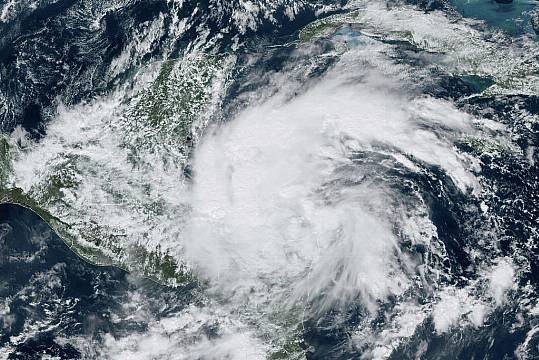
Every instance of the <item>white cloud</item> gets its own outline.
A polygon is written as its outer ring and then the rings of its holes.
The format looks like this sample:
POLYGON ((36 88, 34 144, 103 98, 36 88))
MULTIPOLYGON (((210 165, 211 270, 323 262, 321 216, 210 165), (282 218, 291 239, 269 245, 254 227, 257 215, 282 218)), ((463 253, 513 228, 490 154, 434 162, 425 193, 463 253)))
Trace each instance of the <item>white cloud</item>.
POLYGON ((315 86, 289 101, 276 96, 261 105, 254 105, 226 124, 209 132, 195 153, 192 209, 193 215, 185 246, 188 257, 201 276, 210 278, 218 286, 228 289, 263 289, 268 285, 276 287, 270 297, 285 293, 290 303, 323 295, 319 308, 360 297, 371 310, 375 308, 375 302, 391 294, 398 294, 410 283, 402 266, 408 261, 400 252, 389 215, 398 212, 391 200, 402 195, 394 193, 383 184, 359 180, 376 178, 376 168, 354 164, 353 158, 358 151, 377 151, 394 155, 395 162, 405 155, 443 168, 463 191, 478 186, 466 159, 455 151, 452 141, 463 133, 473 132, 470 116, 457 110, 447 102, 426 97, 411 98, 391 88, 399 88, 376 70, 358 68, 352 54, 315 86), (350 179, 351 185, 342 185, 339 170, 346 166, 354 168, 350 179), (364 73, 364 80, 353 85, 350 76, 356 77, 364 73))
POLYGON ((487 275, 489 281, 489 285, 490 293, 493 298, 498 306, 502 304, 505 301, 506 293, 508 290, 515 286, 515 270, 511 259, 507 258, 500 258, 494 266, 490 270, 487 275))

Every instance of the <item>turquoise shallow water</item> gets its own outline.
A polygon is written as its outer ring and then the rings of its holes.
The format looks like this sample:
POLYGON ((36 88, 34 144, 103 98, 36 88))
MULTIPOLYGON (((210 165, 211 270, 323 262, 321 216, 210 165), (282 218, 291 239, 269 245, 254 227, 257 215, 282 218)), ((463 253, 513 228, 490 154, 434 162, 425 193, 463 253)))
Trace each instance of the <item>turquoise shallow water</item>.
POLYGON ((451 0, 452 3, 464 16, 483 20, 488 24, 492 26, 497 27, 513 35, 519 35, 525 33, 534 33, 530 20, 531 20, 530 12, 539 5, 539 1, 531 0, 516 0, 509 4, 500 4, 492 0, 451 0))

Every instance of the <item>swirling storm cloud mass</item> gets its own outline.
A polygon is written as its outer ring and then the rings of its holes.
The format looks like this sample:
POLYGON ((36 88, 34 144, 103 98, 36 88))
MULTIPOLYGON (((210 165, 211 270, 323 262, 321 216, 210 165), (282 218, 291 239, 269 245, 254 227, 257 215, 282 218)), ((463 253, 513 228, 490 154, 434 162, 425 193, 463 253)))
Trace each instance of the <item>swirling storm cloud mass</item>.
POLYGON ((539 9, 533 1, 339 1, 21 0, 0 1, 0 359, 535 359, 539 357, 538 157, 539 133, 539 9))

